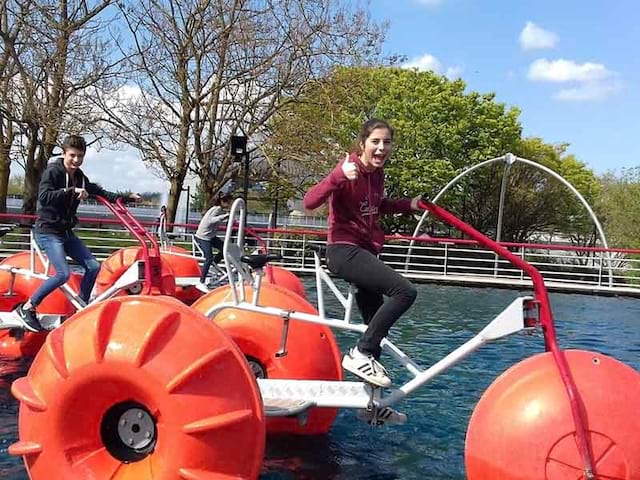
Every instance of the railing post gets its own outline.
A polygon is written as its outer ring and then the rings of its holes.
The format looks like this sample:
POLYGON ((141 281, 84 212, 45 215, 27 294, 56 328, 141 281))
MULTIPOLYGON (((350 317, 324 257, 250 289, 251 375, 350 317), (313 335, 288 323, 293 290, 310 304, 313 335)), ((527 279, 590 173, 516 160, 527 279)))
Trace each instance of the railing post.
POLYGON ((602 286, 602 282, 603 264, 603 252, 598 252, 599 256, 599 265, 598 282, 598 286, 602 286))
MULTIPOLYGON (((525 256, 525 248, 524 246, 520 246, 520 257, 524 262, 525 256)), ((522 269, 520 269, 521 273, 520 276, 520 280, 523 281, 524 279, 524 270, 522 269)))
POLYGON ((443 272, 443 276, 447 277, 448 263, 448 246, 449 244, 445 242, 444 245, 444 257, 443 272))
POLYGON ((302 245, 302 260, 301 267, 304 271, 305 270, 306 250, 306 234, 303 234, 302 245))

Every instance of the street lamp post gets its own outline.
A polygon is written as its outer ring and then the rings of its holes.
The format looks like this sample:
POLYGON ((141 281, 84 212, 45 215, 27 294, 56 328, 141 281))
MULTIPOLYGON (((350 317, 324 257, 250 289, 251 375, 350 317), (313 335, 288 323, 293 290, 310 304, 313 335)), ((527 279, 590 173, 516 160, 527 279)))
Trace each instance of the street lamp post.
POLYGON ((247 137, 242 135, 237 136, 233 135, 230 139, 230 150, 235 162, 240 162, 244 161, 244 180, 243 197, 245 204, 245 209, 248 202, 249 170, 249 153, 247 150, 247 137))
MULTIPOLYGON (((189 224, 189 212, 190 192, 190 185, 187 185, 186 189, 187 195, 185 209, 185 225, 189 224)), ((185 229, 186 231, 186 226, 185 229)))

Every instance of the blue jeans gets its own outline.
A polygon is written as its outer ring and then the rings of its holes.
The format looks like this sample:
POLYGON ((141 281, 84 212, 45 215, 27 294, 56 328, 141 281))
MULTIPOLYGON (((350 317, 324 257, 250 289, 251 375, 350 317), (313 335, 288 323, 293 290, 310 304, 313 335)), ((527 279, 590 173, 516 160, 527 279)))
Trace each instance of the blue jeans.
POLYGON ((203 252, 205 259, 201 269, 200 281, 204 283, 208 275, 209 269, 213 263, 218 264, 223 256, 223 250, 224 242, 216 236, 209 240, 204 239, 194 236, 195 239, 200 248, 203 252), (214 257, 213 253, 213 248, 217 248, 218 252, 214 257))
POLYGON ((70 268, 66 258, 67 254, 85 270, 80 289, 80 296, 86 303, 88 301, 100 269, 100 263, 94 258, 89 250, 79 238, 72 231, 61 234, 39 232, 35 229, 34 234, 37 243, 47 256, 51 265, 55 270, 55 275, 44 281, 31 297, 31 303, 35 306, 39 305, 45 297, 68 281, 70 274, 70 268))

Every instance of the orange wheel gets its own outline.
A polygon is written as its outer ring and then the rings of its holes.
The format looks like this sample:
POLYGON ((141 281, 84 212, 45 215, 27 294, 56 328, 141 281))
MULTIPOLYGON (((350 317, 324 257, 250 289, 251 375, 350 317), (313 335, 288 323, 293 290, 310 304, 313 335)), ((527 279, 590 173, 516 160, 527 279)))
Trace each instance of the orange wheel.
MULTIPOLYGON (((161 252, 162 260, 168 264, 176 278, 181 277, 199 277, 201 271, 198 261, 184 248, 176 246, 171 246, 166 250, 161 252)), ((193 286, 176 286, 176 290, 175 297, 189 306, 204 294, 193 286)))
POLYGON ((307 299, 306 291, 299 277, 292 272, 284 268, 270 265, 265 268, 266 273, 265 278, 266 282, 274 284, 288 289, 294 292, 303 298, 307 299))
MULTIPOLYGON (((128 247, 116 251, 101 263, 101 268, 96 280, 96 292, 98 295, 102 293, 112 286, 125 272, 134 262, 143 259, 143 252, 141 247, 128 247)), ((166 262, 162 262, 162 284, 166 295, 175 296, 175 278, 170 266, 166 262)), ((140 293, 141 288, 122 292, 117 295, 124 295, 128 294, 133 295, 140 293)))
MULTIPOLYGON (((584 478, 584 464, 576 443, 576 431, 566 391, 551 353, 547 352, 536 355, 518 363, 502 374, 485 392, 475 408, 467 432, 465 460, 468 480, 500 479, 509 480, 575 480, 584 478)), ((578 350, 563 351, 578 390, 579 401, 587 419, 587 435, 592 455, 595 478, 611 480, 634 480, 640 478, 640 417, 637 412, 640 395, 640 373, 613 358, 598 353, 578 350)))
MULTIPOLYGON (((30 357, 38 352, 45 340, 47 332, 35 333, 16 330, 1 330, 0 335, 0 358, 7 358, 30 357)), ((16 274, 10 295, 11 274, 5 271, 0 270, 0 311, 8 312, 14 310, 18 304, 26 301, 37 289, 44 282, 40 279, 16 274)), ((75 312, 75 308, 59 288, 45 298, 37 308, 37 312, 43 314, 53 314, 69 316, 75 312)), ((0 264, 25 269, 31 269, 31 252, 19 252, 3 260, 0 264)), ((78 293, 82 276, 73 272, 67 284, 78 293)), ((40 259, 35 257, 35 273, 44 273, 44 267, 40 259)), ((51 273, 55 272, 52 267, 51 273)))
POLYGON ((13 383, 12 392, 19 401, 19 441, 10 447, 10 454, 23 456, 31 480, 101 479, 172 480, 228 478, 258 478, 264 453, 265 427, 260 395, 253 374, 241 353, 224 332, 203 316, 173 298, 162 296, 124 296, 97 303, 78 313, 48 336, 45 346, 36 357, 27 375, 13 383))
MULTIPOLYGON (((334 335, 328 326, 294 320, 290 321, 287 343, 287 355, 278 357, 274 354, 280 350, 283 325, 283 320, 277 317, 230 308, 220 311, 213 320, 228 333, 248 359, 257 376, 278 379, 338 380, 342 379, 341 357, 334 335)), ((267 433, 321 434, 326 433, 332 425, 337 415, 337 409, 325 408, 314 408, 309 411, 308 420, 305 425, 300 425, 297 418, 277 418, 271 417, 267 419, 267 433)), ((282 308, 290 311, 317 314, 315 308, 302 298, 285 288, 270 284, 262 284, 260 294, 259 305, 282 308)), ((201 312, 206 313, 216 304, 232 301, 230 286, 226 285, 208 293, 191 306, 201 312)), ((247 287, 246 293, 251 299, 251 291, 247 287)))

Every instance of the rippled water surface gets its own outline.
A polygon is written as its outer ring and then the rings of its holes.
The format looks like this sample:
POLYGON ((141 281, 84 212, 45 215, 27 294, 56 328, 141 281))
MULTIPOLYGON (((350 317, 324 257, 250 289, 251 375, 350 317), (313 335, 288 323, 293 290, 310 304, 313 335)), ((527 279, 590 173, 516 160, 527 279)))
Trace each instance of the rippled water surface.
MULTIPOLYGON (((279 438, 269 440, 261 479, 354 479, 366 480, 417 479, 464 479, 464 442, 466 427, 474 406, 483 392, 501 372, 528 356, 543 351, 542 335, 523 335, 508 338, 484 347, 434 380, 398 406, 409 415, 409 423, 401 427, 373 428, 357 421, 352 411, 342 411, 329 434, 319 438, 279 438)), ((393 329, 392 340, 421 365, 429 366, 474 335, 521 293, 515 291, 430 285, 420 285, 417 302, 393 329)), ((640 371, 640 299, 562 294, 551 294, 551 300, 561 347, 592 350, 611 355, 640 371)), ((4 480, 22 480, 28 478, 20 460, 7 456, 7 447, 17 439, 17 406, 9 391, 12 380, 25 374, 28 368, 27 361, 0 361, 0 477, 4 480)), ((409 377, 387 361, 396 384, 409 377)), ((342 348, 349 346, 357 338, 352 334, 339 334, 342 348)), ((335 301, 328 308, 332 315, 340 314, 335 301)), ((312 283, 305 281, 310 298, 314 299, 312 283)))

